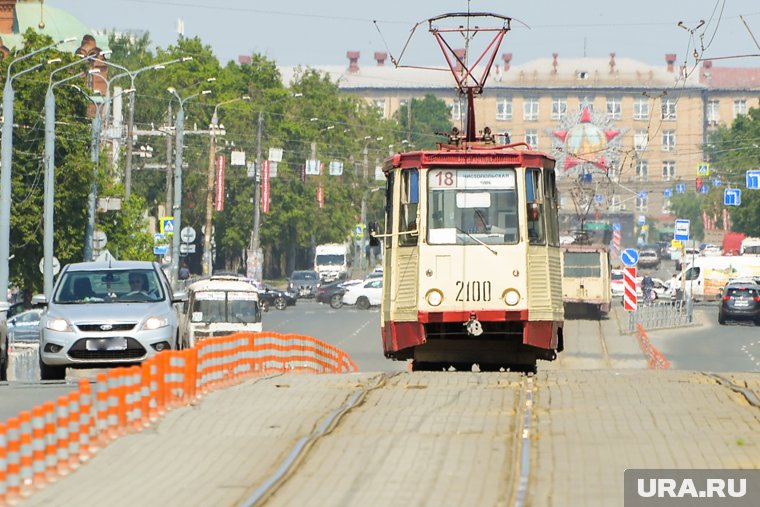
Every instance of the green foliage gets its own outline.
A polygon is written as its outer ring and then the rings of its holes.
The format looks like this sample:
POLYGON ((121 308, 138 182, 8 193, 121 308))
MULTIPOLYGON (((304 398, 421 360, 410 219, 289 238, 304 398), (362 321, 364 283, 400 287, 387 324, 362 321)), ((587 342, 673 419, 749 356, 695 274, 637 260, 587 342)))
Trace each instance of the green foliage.
POLYGON ((396 116, 407 139, 418 149, 434 149, 437 142, 445 141, 444 137, 439 136, 435 133, 449 133, 453 126, 450 120, 450 113, 449 108, 445 102, 436 98, 432 94, 428 94, 422 99, 411 99, 411 115, 408 102, 400 107, 396 116))
MULTIPOLYGON (((745 115, 739 115, 730 127, 721 127, 710 136, 708 144, 705 148, 711 160, 714 174, 722 178, 724 185, 731 185, 735 188, 742 188, 741 206, 736 207, 732 206, 728 207, 732 223, 732 230, 752 236, 760 236, 760 192, 756 190, 746 190, 745 183, 746 170, 757 169, 760 160, 757 140, 760 139, 760 109, 754 107, 745 115)), ((709 212, 718 216, 723 203, 723 189, 718 189, 710 194, 710 203, 706 207, 709 212)))
POLYGON ((117 259, 128 260, 154 260, 153 249, 153 236, 147 231, 148 221, 145 213, 146 203, 142 198, 132 193, 129 199, 122 202, 121 210, 105 212, 99 215, 99 228, 106 233, 108 240, 107 248, 117 259))

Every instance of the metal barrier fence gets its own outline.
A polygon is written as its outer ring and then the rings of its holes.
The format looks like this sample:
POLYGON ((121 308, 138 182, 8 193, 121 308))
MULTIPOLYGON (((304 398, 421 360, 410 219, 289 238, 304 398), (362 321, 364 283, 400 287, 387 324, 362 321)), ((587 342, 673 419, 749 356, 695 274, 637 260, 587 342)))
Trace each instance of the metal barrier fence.
POLYGON ((636 311, 628 312, 628 332, 632 333, 636 331, 639 324, 644 330, 661 329, 679 327, 692 324, 694 322, 693 313, 694 304, 692 299, 677 300, 662 302, 658 301, 650 304, 639 304, 636 311))

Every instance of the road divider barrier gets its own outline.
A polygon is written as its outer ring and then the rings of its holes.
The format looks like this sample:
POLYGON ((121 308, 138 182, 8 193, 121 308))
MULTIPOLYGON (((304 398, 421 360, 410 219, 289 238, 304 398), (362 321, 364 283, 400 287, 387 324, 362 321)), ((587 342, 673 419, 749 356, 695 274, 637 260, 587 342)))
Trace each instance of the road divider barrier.
POLYGON ((243 333, 201 340, 194 348, 178 351, 164 351, 136 366, 115 368, 98 373, 94 385, 87 379, 80 379, 76 390, 19 414, 0 424, 0 505, 11 504, 75 469, 115 438, 149 427, 169 410, 192 403, 214 390, 231 386, 251 377, 279 373, 347 373, 359 371, 356 365, 344 351, 312 337, 263 332, 259 333, 243 333))
POLYGON ((648 362, 648 367, 651 369, 670 369, 670 363, 662 353, 657 348, 652 345, 644 328, 641 324, 638 324, 636 334, 637 341, 643 353, 647 356, 648 362))

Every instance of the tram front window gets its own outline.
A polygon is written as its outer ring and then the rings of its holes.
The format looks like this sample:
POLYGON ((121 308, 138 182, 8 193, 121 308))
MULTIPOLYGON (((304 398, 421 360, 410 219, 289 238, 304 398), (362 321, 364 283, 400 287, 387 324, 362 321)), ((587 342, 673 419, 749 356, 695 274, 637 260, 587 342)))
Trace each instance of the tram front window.
POLYGON ((512 169, 457 169, 435 169, 428 172, 428 192, 427 243, 432 244, 514 244, 518 242, 519 236, 516 185, 516 172, 512 169))

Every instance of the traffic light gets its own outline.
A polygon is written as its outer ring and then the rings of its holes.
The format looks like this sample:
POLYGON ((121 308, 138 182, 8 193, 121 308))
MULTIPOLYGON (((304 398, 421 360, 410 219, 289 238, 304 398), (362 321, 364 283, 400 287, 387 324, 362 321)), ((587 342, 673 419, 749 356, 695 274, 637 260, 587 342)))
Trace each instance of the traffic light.
POLYGON ((695 182, 696 186, 696 190, 698 193, 701 192, 703 184, 702 178, 696 178, 695 182))

